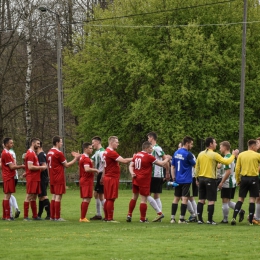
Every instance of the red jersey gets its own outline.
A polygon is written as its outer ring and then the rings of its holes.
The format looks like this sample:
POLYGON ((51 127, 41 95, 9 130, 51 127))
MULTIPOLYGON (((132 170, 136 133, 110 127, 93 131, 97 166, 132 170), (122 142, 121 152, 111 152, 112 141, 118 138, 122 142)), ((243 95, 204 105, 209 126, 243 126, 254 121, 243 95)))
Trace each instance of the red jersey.
POLYGON ((90 166, 88 167, 93 168, 92 162, 87 154, 82 154, 80 158, 79 164, 80 174, 80 182, 83 181, 94 181, 94 172, 86 172, 84 168, 86 166, 90 166))
POLYGON ((107 147, 104 153, 103 154, 104 159, 105 163, 105 176, 107 177, 118 178, 119 180, 120 174, 120 167, 118 162, 116 161, 120 156, 117 152, 112 149, 108 147, 107 147))
POLYGON ((38 158, 36 154, 33 150, 29 149, 26 154, 25 157, 25 161, 26 179, 28 181, 40 181, 40 177, 41 171, 39 170, 35 171, 29 170, 28 166, 28 162, 32 163, 32 165, 37 166, 39 166, 39 163, 38 158))
POLYGON ((14 160, 10 152, 6 149, 5 148, 2 152, 1 156, 2 170, 2 177, 4 182, 14 178, 16 171, 10 169, 9 164, 13 163, 14 165, 14 160))
POLYGON ((49 172, 50 182, 51 185, 61 184, 65 184, 65 176, 63 163, 65 163, 66 159, 61 151, 55 148, 51 148, 47 155, 47 160, 49 172))
POLYGON ((134 164, 134 172, 136 175, 137 176, 133 178, 133 184, 137 185, 138 186, 144 186, 142 187, 150 186, 151 176, 152 168, 153 164, 157 159, 149 153, 142 151, 140 152, 139 152, 134 156, 132 161, 134 164))

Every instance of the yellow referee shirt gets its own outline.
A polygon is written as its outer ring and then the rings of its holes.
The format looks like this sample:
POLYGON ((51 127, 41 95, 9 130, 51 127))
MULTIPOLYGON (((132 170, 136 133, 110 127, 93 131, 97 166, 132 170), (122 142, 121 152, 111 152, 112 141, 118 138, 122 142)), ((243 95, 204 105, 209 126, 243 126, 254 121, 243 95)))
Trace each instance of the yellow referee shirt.
POLYGON ((236 177, 236 182, 239 183, 241 182, 241 176, 258 176, 259 174, 259 172, 260 154, 252 150, 247 150, 238 155, 238 159, 236 165, 235 173, 236 177))
POLYGON ((217 170, 216 172, 217 167, 217 163, 221 163, 227 165, 231 163, 235 158, 235 156, 233 155, 227 159, 225 159, 219 154, 215 152, 211 149, 207 149, 204 151, 200 152, 196 161, 196 169, 195 176, 198 177, 203 177, 216 179, 217 177, 217 170))

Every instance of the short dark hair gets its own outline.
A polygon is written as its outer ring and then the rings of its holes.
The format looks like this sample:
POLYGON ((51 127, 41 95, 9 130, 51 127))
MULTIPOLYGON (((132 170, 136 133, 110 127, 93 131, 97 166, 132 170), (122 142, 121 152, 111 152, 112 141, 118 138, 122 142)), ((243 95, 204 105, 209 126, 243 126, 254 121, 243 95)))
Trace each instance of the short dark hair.
POLYGON ((5 147, 11 139, 12 141, 12 138, 8 137, 7 137, 3 139, 3 143, 5 147))
POLYGON ((189 136, 185 136, 182 141, 182 144, 185 145, 186 143, 190 143, 195 140, 193 138, 189 136))
POLYGON ((247 143, 249 148, 250 147, 253 145, 256 145, 257 141, 254 139, 250 139, 250 141, 249 139, 247 143))
POLYGON ((92 146, 92 144, 88 142, 84 142, 86 143, 83 143, 82 147, 83 151, 84 149, 90 147, 88 146, 92 146))
POLYGON ((230 150, 231 146, 229 142, 228 141, 224 141, 219 144, 225 147, 226 147, 227 150, 230 150))
POLYGON ((96 140, 100 142, 101 142, 101 138, 99 136, 95 136, 91 139, 94 140, 96 140))
POLYGON ((40 139, 35 137, 33 137, 30 141, 31 146, 32 144, 33 143, 37 141, 40 141, 40 139))
POLYGON ((53 146, 54 145, 56 145, 57 141, 59 143, 61 139, 61 137, 59 136, 54 136, 52 139, 53 146))
POLYGON ((43 144, 42 141, 40 141, 40 145, 41 149, 43 144))
POLYGON ((148 138, 149 136, 153 138, 155 140, 157 140, 157 134, 156 133, 152 131, 153 132, 149 132, 147 135, 148 138))
POLYGON ((148 141, 145 141, 142 145, 142 150, 145 150, 151 146, 153 145, 148 141))
POLYGON ((208 147, 211 145, 209 144, 213 144, 213 143, 215 139, 216 138, 211 137, 207 137, 209 138, 206 138, 205 142, 205 146, 208 147))

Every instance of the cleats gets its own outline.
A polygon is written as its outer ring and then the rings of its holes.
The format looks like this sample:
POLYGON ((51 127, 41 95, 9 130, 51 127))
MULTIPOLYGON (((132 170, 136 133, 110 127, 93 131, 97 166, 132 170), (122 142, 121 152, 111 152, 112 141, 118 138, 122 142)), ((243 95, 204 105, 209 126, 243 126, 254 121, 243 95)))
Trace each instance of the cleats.
POLYGON ((196 216, 190 216, 188 220, 188 222, 197 222, 198 221, 196 216))
POLYGON ((132 217, 128 215, 126 219, 126 222, 131 222, 132 218, 132 217))
POLYGON ((207 221, 207 224, 213 225, 217 225, 217 223, 213 220, 211 221, 207 221))
POLYGON ((144 219, 146 220, 140 220, 140 223, 149 223, 148 218, 144 219))
POLYGON ((18 209, 16 209, 15 214, 15 218, 18 218, 20 214, 20 210, 18 209))
POLYGON ((65 219, 61 218, 54 220, 57 221, 62 222, 67 221, 65 219))
POLYGON ((223 220, 219 223, 222 224, 228 224, 228 221, 223 220))
POLYGON ((202 220, 203 221, 199 220, 198 221, 197 223, 200 224, 204 224, 206 223, 202 220))
POLYGON ((51 217, 47 216, 46 215, 45 220, 50 220, 50 218, 51 217))
POLYGON ((171 224, 176 223, 176 220, 172 218, 170 222, 171 224))
POLYGON ((102 220, 102 216, 95 215, 94 217, 90 218, 90 220, 102 220))
POLYGON ((244 219, 245 212, 242 208, 239 212, 239 222, 242 222, 244 219))
POLYGON ((236 219, 234 217, 231 221, 231 225, 236 225, 236 219))
POLYGON ((187 221, 183 219, 179 219, 178 224, 188 224, 188 222, 187 221))
POLYGON ((31 219, 27 217, 23 219, 25 220, 23 221, 31 221, 31 219))
POLYGON ((85 222, 86 223, 90 222, 87 218, 83 218, 82 220, 80 217, 79 222, 85 222))
POLYGON ((114 223, 121 223, 117 221, 116 221, 112 219, 113 220, 108 220, 105 222, 114 223))
POLYGON ((38 216, 34 218, 31 219, 37 221, 41 221, 43 219, 41 218, 38 216))
POLYGON ((156 218, 151 222, 159 222, 163 217, 164 219, 164 215, 162 213, 161 215, 157 215, 156 218))
POLYGON ((48 219, 51 221, 55 221, 55 219, 51 218, 48 219))
POLYGON ((254 219, 253 218, 252 223, 255 225, 260 225, 260 222, 258 220, 254 219))

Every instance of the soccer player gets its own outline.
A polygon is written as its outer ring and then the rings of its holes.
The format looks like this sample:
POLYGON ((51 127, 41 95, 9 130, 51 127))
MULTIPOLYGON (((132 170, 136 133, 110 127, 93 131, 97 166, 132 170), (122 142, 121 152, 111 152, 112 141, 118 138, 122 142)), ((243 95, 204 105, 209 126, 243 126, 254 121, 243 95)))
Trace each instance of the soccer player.
POLYGON ((53 221, 53 220, 60 221, 66 221, 61 217, 61 203, 62 195, 66 193, 66 183, 65 176, 64 167, 67 168, 74 164, 79 158, 81 155, 75 152, 72 152, 74 159, 68 163, 64 155, 60 150, 63 144, 62 138, 58 136, 54 136, 52 140, 53 146, 49 151, 47 155, 47 160, 50 182, 50 190, 52 194, 51 206, 51 210, 50 214, 51 214, 50 220, 53 221))
MULTIPOLYGON (((224 173, 222 177, 221 181, 218 186, 218 189, 221 190, 222 206, 223 218, 224 219, 220 222, 227 225, 228 221, 229 208, 235 209, 235 202, 231 201, 231 199, 234 199, 235 190, 236 190, 235 169, 235 160, 228 165, 225 165, 219 164, 217 168, 222 167, 224 168, 224 173)), ((224 156, 224 158, 229 158, 231 155, 230 150, 231 146, 229 142, 228 141, 224 141, 220 143, 220 151, 224 156)), ((245 211, 241 209, 239 215, 240 213, 240 217, 239 221, 241 222, 244 218, 244 215, 245 211)))
POLYGON ((30 221, 29 216, 28 218, 29 210, 29 204, 30 206, 33 214, 32 219, 35 220, 41 220, 41 219, 37 214, 37 205, 36 203, 37 195, 41 193, 40 181, 40 177, 41 171, 46 169, 48 167, 45 165, 40 166, 39 163, 36 153, 40 145, 40 139, 36 138, 32 138, 30 143, 31 145, 27 152, 25 156, 25 167, 26 171, 25 175, 26 177, 26 193, 27 191, 26 197, 24 203, 24 220, 26 221, 30 221))
POLYGON ((15 181, 14 177, 17 169, 25 168, 25 166, 23 165, 16 165, 12 156, 10 152, 9 151, 13 146, 13 140, 9 137, 7 137, 3 139, 4 150, 2 151, 1 158, 2 176, 3 180, 3 184, 4 198, 2 203, 3 211, 3 220, 7 220, 9 221, 11 220, 10 215, 10 203, 9 201, 12 193, 15 193, 15 181))
MULTIPOLYGON (((48 172, 48 170, 46 169, 42 171, 41 172, 41 179, 40 183, 41 187, 41 194, 38 194, 39 201, 38 216, 40 219, 44 208, 47 214, 47 215, 45 218, 45 220, 49 220, 50 218, 50 203, 49 199, 47 195, 47 189, 49 181, 48 172)), ((41 165, 47 165, 46 155, 44 151, 43 150, 42 143, 40 140, 40 145, 38 149, 37 150, 37 154, 40 166, 41 165)))
POLYGON ((189 151, 193 146, 193 139, 189 136, 185 136, 182 141, 183 147, 177 150, 174 154, 172 158, 172 171, 173 181, 176 181, 179 185, 175 189, 174 199, 172 205, 172 214, 170 223, 176 223, 175 217, 178 206, 179 200, 182 199, 181 207, 181 211, 180 218, 178 222, 179 224, 188 223, 184 218, 186 213, 188 200, 188 197, 190 197, 190 186, 192 182, 192 169, 196 162, 193 155, 189 151))
POLYGON ((232 221, 231 220, 231 225, 236 225, 236 217, 240 210, 244 201, 244 199, 247 195, 249 190, 249 221, 250 225, 253 225, 253 220, 255 209, 255 203, 256 199, 259 195, 259 182, 258 177, 259 173, 260 155, 257 153, 258 145, 256 140, 252 139, 248 141, 248 150, 243 152, 239 155, 237 160, 235 172, 236 180, 237 184, 240 185, 238 202, 236 203, 232 221))
MULTIPOLYGON (((149 196, 148 199, 150 205, 154 208, 157 213, 157 215, 153 222, 161 221, 161 220, 164 216, 162 212, 162 204, 160 199, 160 195, 162 192, 162 187, 164 180, 163 168, 160 166, 154 164, 152 170, 152 174, 150 190, 151 195, 153 192, 154 196, 155 197, 149 196)), ((148 140, 153 146, 153 150, 152 154, 157 160, 161 161, 167 158, 164 152, 161 147, 157 144, 157 135, 155 132, 151 132, 147 134, 148 140)), ((169 163, 164 166, 166 170, 166 180, 170 179, 169 167, 169 163)))
POLYGON ((129 170, 133 179, 132 184, 133 196, 129 203, 129 209, 126 221, 131 222, 132 217, 132 213, 135 207, 137 198, 139 194, 141 195, 140 212, 140 222, 149 222, 146 218, 147 204, 147 199, 150 194, 151 173, 153 164, 164 167, 168 163, 172 156, 166 156, 166 159, 162 161, 157 160, 154 156, 151 155, 153 148, 150 142, 147 141, 142 144, 142 151, 135 154, 132 161, 129 166, 129 170))
POLYGON ((102 146, 101 142, 101 138, 98 136, 96 136, 92 138, 92 145, 93 147, 96 151, 94 155, 90 158, 93 160, 95 168, 99 170, 98 171, 97 179, 94 191, 94 195, 96 202, 96 215, 93 217, 89 219, 91 220, 102 220, 101 208, 103 208, 105 202, 104 197, 104 186, 100 184, 100 181, 104 167, 103 154, 105 150, 102 146))
POLYGON ((205 204, 205 200, 208 200, 208 219, 207 224, 217 225, 217 223, 213 220, 214 208, 215 201, 217 200, 217 175, 216 170, 218 162, 226 165, 231 163, 238 154, 239 152, 238 150, 234 150, 231 155, 229 159, 224 159, 221 155, 215 152, 214 151, 217 145, 216 141, 213 137, 209 137, 205 139, 206 150, 199 153, 196 163, 196 172, 195 174, 197 178, 197 185, 199 185, 199 201, 197 205, 198 220, 198 224, 203 224, 204 222, 202 217, 204 204, 205 204))
POLYGON ((80 187, 80 195, 82 199, 81 208, 81 216, 79 220, 79 222, 89 222, 89 221, 86 217, 86 216, 88 209, 89 204, 93 195, 93 191, 94 173, 98 173, 98 169, 93 168, 92 162, 90 158, 89 158, 93 151, 93 148, 91 143, 87 142, 83 144, 83 153, 80 158, 79 164, 80 174, 80 179, 79 183, 80 187))
POLYGON ((104 221, 118 223, 118 222, 113 219, 114 209, 114 202, 118 195, 119 181, 120 173, 120 169, 119 162, 126 164, 132 161, 132 158, 124 158, 119 155, 115 150, 117 149, 119 144, 118 137, 114 136, 110 136, 108 139, 108 143, 109 145, 106 149, 103 155, 105 163, 104 170, 100 182, 104 184, 104 195, 106 200, 104 206, 105 217, 104 221))

